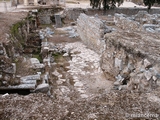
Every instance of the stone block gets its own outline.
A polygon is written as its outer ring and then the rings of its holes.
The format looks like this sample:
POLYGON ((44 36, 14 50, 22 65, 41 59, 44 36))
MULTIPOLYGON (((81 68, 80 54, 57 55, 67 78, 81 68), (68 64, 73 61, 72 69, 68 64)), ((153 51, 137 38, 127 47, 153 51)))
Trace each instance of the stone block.
POLYGON ((49 84, 47 83, 43 83, 39 85, 38 85, 35 90, 35 92, 39 92, 46 93, 49 91, 49 84))

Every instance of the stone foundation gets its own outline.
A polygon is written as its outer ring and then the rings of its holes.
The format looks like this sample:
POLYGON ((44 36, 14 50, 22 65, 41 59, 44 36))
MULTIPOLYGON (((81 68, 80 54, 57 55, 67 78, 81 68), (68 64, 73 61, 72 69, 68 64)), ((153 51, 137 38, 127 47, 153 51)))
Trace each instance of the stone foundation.
POLYGON ((116 26, 111 26, 117 29, 109 33, 104 33, 106 27, 104 23, 99 18, 91 17, 81 14, 78 19, 78 25, 77 30, 82 40, 87 46, 95 51, 101 55, 101 68, 106 75, 107 79, 114 80, 114 88, 120 90, 125 89, 139 91, 149 91, 155 88, 160 85, 160 72, 159 65, 160 67, 159 58, 160 58, 159 53, 159 49, 160 43, 158 42, 159 34, 153 34, 150 32, 146 32, 143 28, 142 24, 140 22, 131 20, 124 16, 119 15, 115 15, 114 21, 116 26))
POLYGON ((78 19, 77 22, 77 30, 83 42, 88 45, 91 49, 94 49, 97 53, 101 53, 103 49, 104 46, 103 41, 104 41, 103 38, 105 30, 105 23, 103 21, 98 18, 94 17, 90 17, 84 14, 81 14, 78 19))

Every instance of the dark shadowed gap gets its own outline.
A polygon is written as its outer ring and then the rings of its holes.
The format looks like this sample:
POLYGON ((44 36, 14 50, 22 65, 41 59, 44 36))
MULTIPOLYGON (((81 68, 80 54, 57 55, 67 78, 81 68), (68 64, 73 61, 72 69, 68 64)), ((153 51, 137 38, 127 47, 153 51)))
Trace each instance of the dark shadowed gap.
POLYGON ((16 93, 20 95, 27 95, 31 93, 30 90, 31 89, 6 89, 4 90, 0 90, 0 94, 7 94, 5 93, 12 94, 16 94, 16 93))

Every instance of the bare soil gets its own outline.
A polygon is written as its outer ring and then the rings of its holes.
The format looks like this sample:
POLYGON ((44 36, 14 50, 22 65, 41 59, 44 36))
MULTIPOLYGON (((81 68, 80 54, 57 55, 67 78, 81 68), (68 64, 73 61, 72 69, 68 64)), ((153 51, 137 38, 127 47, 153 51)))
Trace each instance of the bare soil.
POLYGON ((0 13, 0 28, 1 26, 0 33, 0 42, 7 42, 6 37, 9 35, 6 35, 10 33, 10 29, 13 24, 21 20, 27 16, 27 13, 25 12, 15 12, 11 13, 7 12, 8 13, 0 13))
POLYGON ((76 92, 71 92, 73 93, 68 94, 68 96, 64 95, 54 98, 50 98, 45 94, 40 93, 36 94, 32 94, 25 96, 15 95, 17 94, 7 96, 5 97, 0 96, 0 116, 1 120, 57 120, 130 120, 159 120, 160 118, 160 109, 159 111, 160 104, 159 99, 154 101, 150 101, 150 97, 152 98, 153 96, 160 97, 160 95, 158 91, 154 91, 151 93, 145 94, 147 93, 132 93, 124 91, 112 91, 111 93, 105 94, 107 93, 100 94, 91 98, 87 100, 83 99, 79 99, 75 96, 77 96, 76 92), (153 114, 156 116, 152 117, 128 117, 128 115, 132 115, 133 114, 153 114))

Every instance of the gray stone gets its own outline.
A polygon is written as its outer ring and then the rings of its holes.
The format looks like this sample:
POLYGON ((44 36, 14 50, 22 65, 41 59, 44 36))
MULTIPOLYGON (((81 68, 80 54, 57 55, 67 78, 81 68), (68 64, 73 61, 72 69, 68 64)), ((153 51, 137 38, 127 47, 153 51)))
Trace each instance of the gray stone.
POLYGON ((48 14, 39 16, 39 20, 41 24, 51 24, 51 22, 50 15, 46 15, 48 14))
POLYGON ((1 96, 4 97, 9 96, 9 94, 7 93, 1 96))
POLYGON ((149 71, 145 71, 144 74, 147 80, 150 80, 152 76, 152 73, 149 71))
POLYGON ((122 82, 124 79, 120 74, 119 75, 115 77, 117 81, 122 82))
POLYGON ((40 79, 40 75, 38 73, 37 75, 33 75, 25 76, 20 78, 21 81, 32 80, 39 80, 40 79))
POLYGON ((115 58, 115 68, 119 68, 117 69, 122 70, 122 60, 118 59, 120 58, 115 58))
POLYGON ((112 32, 112 29, 108 27, 106 27, 105 31, 104 29, 104 34, 112 32))
POLYGON ((39 64, 40 63, 38 59, 36 58, 30 58, 31 64, 39 64))
POLYGON ((151 28, 146 28, 146 31, 153 33, 155 33, 155 30, 151 28))
POLYGON ((15 75, 16 71, 16 64, 14 63, 12 63, 13 68, 13 72, 15 75))
POLYGON ((36 86, 37 81, 35 80, 27 80, 25 81, 21 81, 21 84, 35 84, 36 86))
POLYGON ((41 69, 45 67, 44 64, 35 64, 31 66, 33 67, 31 68, 35 69, 39 69, 40 68, 41 69))
POLYGON ((136 14, 140 17, 145 17, 143 16, 149 13, 146 11, 140 11, 136 14))
POLYGON ((132 71, 136 68, 135 67, 133 63, 128 63, 128 66, 127 66, 130 71, 132 71))
POLYGON ((62 24, 60 15, 55 15, 55 20, 57 29, 58 27, 62 27, 62 24))
POLYGON ((49 91, 49 84, 45 83, 38 85, 35 90, 35 92, 39 92, 46 93, 49 91))
POLYGON ((160 86, 160 80, 157 80, 157 85, 160 86))
POLYGON ((83 83, 79 82, 75 82, 74 86, 79 87, 83 86, 83 83))
POLYGON ((144 29, 149 28, 153 29, 153 30, 158 27, 159 27, 159 25, 151 24, 145 24, 143 25, 144 29))
POLYGON ((120 81, 116 81, 115 80, 114 85, 117 86, 121 85, 121 82, 120 81))
POLYGON ((4 50, 0 50, 0 55, 3 55, 4 54, 4 50))
POLYGON ((35 84, 19 84, 21 85, 12 86, 8 86, 9 89, 30 89, 34 90, 35 88, 35 84))
POLYGON ((44 68, 44 64, 41 64, 37 58, 31 58, 30 60, 31 64, 31 68, 37 69, 41 68, 39 69, 44 68))
POLYGON ((46 31, 47 36, 50 35, 54 34, 55 33, 51 30, 52 29, 48 27, 47 26, 46 31))
POLYGON ((146 68, 152 64, 146 59, 144 59, 144 67, 146 68))
POLYGON ((156 76, 152 76, 152 78, 155 82, 157 79, 157 77, 156 76))
POLYGON ((160 33, 160 28, 156 28, 155 31, 159 33, 160 33))
POLYGON ((117 88, 120 90, 127 90, 127 85, 121 85, 117 88))
POLYGON ((43 81, 44 83, 48 83, 49 75, 47 74, 46 73, 43 77, 43 81))

